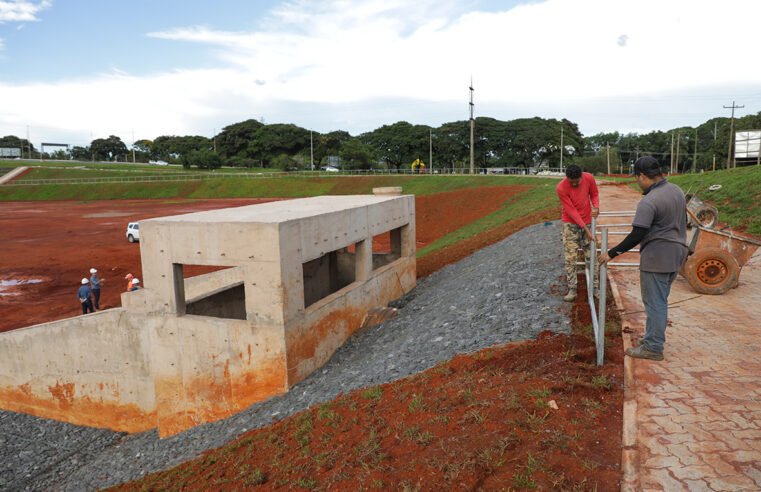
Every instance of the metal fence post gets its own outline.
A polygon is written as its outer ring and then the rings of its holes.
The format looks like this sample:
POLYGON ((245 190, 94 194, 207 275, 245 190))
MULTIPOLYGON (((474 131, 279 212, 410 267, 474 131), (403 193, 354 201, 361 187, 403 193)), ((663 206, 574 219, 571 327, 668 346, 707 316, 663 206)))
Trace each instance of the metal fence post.
MULTIPOLYGON (((600 265, 599 280, 599 296, 598 319, 598 323, 600 334, 597 349, 597 365, 601 366, 604 362, 604 355, 606 328, 606 302, 607 280, 607 264, 600 265)), ((608 238, 608 228, 602 228, 601 235, 601 254, 607 252, 608 238)))

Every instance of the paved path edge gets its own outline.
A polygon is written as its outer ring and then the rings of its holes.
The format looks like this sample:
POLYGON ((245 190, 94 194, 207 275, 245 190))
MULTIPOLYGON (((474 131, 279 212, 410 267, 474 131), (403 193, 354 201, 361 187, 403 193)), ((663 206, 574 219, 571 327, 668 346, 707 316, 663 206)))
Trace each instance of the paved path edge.
MULTIPOLYGON (((633 361, 630 357, 624 356, 624 392, 622 438, 622 456, 621 461, 622 477, 621 488, 622 492, 636 491, 641 490, 639 482, 639 454, 637 444, 637 402, 635 374, 633 361)), ((633 328, 625 315, 624 305, 614 276, 608 275, 608 281, 621 322, 623 347, 624 351, 632 346, 632 338, 633 328)))

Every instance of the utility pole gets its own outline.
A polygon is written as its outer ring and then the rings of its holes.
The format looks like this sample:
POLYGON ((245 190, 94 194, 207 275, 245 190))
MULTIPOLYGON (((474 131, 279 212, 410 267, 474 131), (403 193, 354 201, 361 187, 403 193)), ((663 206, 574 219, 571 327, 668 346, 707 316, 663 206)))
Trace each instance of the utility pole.
POLYGON ((610 149, 609 142, 606 142, 607 165, 607 171, 609 176, 611 174, 610 157, 610 149))
POLYGON ((432 148, 432 128, 429 128, 429 173, 433 175, 433 167, 432 148))
POLYGON ((213 150, 215 154, 217 153, 216 142, 216 128, 213 128, 213 150))
POLYGON ((670 174, 674 174, 674 134, 672 130, 671 137, 670 160, 670 174))
POLYGON ((134 129, 132 129, 132 151, 133 163, 134 165, 136 161, 135 158, 135 146, 134 129))
POLYGON ((676 148, 675 167, 674 174, 678 173, 679 171, 679 162, 680 142, 681 138, 680 137, 680 132, 677 132, 676 139, 676 148))
MULTIPOLYGON (((723 106, 723 108, 732 110, 731 116, 730 129, 729 142, 728 153, 726 167, 729 170, 731 162, 733 164, 732 156, 733 156, 734 127, 734 115, 735 109, 740 109, 745 107, 743 106, 737 106, 733 100, 732 106, 723 106)), ((734 167, 734 165, 731 166, 734 167)))
POLYGON ((717 122, 715 119, 714 132, 714 143, 713 150, 714 148, 712 170, 715 171, 716 169, 716 161, 715 148, 717 137, 717 122))
POLYGON ((313 133, 310 129, 310 164, 311 170, 314 170, 314 165, 313 146, 313 133))
POLYGON ((696 127, 695 132, 695 138, 694 151, 693 158, 691 166, 691 173, 695 173, 697 155, 698 141, 698 131, 696 127))
POLYGON ((470 174, 474 174, 474 98, 474 89, 473 85, 472 76, 471 77, 471 82, 469 87, 470 93, 470 174))
POLYGON ((564 130, 561 121, 560 147, 560 172, 563 173, 563 142, 564 130))

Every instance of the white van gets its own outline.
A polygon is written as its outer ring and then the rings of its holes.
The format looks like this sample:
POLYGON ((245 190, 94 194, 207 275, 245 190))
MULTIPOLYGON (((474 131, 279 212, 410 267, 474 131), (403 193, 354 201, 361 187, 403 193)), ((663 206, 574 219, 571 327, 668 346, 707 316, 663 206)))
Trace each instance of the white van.
POLYGON ((127 240, 131 243, 135 243, 133 242, 139 241, 139 223, 135 222, 133 223, 128 223, 126 234, 127 240))

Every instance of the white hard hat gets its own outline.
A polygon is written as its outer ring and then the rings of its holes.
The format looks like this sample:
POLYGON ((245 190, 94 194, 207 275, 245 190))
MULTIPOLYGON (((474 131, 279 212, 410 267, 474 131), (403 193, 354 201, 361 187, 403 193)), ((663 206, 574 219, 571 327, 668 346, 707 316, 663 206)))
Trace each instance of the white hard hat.
POLYGON ((141 281, 137 278, 135 278, 131 281, 133 285, 134 284, 139 284, 140 282, 141 281))
POLYGON ((87 278, 83 278, 81 281, 82 284, 88 284, 89 282, 87 278))
POLYGON ((97 272, 98 271, 94 268, 91 268, 90 271, 91 274, 93 274, 97 272))

